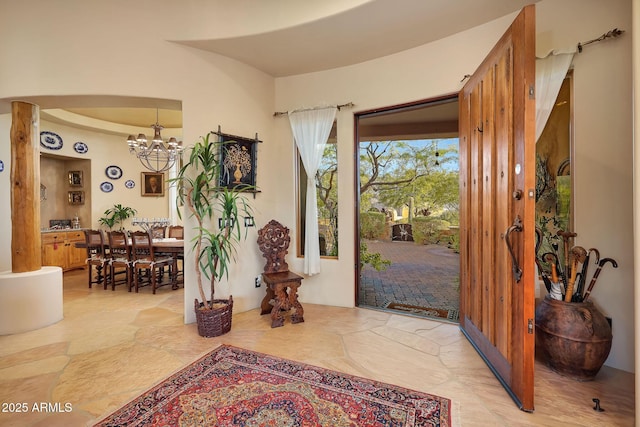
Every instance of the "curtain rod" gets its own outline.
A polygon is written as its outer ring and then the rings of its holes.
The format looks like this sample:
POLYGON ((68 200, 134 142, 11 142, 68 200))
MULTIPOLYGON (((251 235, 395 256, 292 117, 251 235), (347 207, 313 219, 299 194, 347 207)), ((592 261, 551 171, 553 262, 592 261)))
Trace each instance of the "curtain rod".
POLYGON ((615 28, 603 34, 599 37, 585 42, 581 42, 577 44, 578 53, 581 53, 584 46, 594 43, 602 41, 608 38, 614 38, 618 37, 624 33, 624 30, 620 30, 617 28, 615 28))
MULTIPOLYGON (((348 102, 350 103, 341 104, 334 106, 339 110, 345 107, 353 107, 354 103, 352 102, 348 102)), ((301 109, 291 111, 294 112, 307 111, 321 109, 326 108, 330 108, 326 106, 324 107, 320 107, 301 109)), ((284 112, 276 112, 272 115, 275 117, 283 115, 288 115, 290 111, 286 111, 284 112)))
MULTIPOLYGON (((602 41, 608 38, 616 38, 622 35, 626 31, 615 28, 603 34, 599 37, 585 42, 578 42, 577 47, 578 54, 582 52, 584 46, 602 41)), ((472 76, 466 73, 460 81, 461 83, 472 76)))

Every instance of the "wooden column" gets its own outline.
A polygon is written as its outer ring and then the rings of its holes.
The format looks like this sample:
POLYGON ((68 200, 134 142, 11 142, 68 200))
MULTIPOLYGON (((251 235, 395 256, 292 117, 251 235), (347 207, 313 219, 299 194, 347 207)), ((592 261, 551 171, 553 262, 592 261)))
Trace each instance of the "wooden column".
POLYGON ((40 168, 38 123, 39 125, 39 106, 15 100, 12 104, 12 123, 10 132, 11 148, 11 191, 12 237, 11 245, 12 253, 12 273, 18 273, 41 270, 40 198, 40 168))

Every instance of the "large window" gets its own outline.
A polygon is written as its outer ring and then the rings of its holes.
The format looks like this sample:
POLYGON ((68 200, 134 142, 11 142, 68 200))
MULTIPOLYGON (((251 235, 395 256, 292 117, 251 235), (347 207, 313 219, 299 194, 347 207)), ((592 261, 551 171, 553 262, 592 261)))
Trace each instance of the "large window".
MULTIPOLYGON (((314 176, 317 194, 318 220, 320 255, 324 257, 338 257, 338 176, 336 122, 334 121, 332 129, 324 151, 323 157, 315 177, 314 176)), ((297 212, 299 236, 297 249, 299 256, 304 256, 304 245, 306 229, 306 190, 308 177, 306 173, 299 154, 296 149, 297 161, 297 212)))

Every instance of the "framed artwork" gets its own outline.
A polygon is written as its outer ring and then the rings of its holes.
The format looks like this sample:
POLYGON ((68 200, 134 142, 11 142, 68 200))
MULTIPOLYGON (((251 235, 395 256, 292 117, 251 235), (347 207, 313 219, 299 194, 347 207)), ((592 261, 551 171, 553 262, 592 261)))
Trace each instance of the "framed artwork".
POLYGON ((84 191, 69 191, 68 194, 68 203, 71 205, 83 205, 85 202, 85 195, 84 191))
POLYGON ((259 141, 256 134, 256 139, 251 139, 223 133, 219 132, 214 132, 222 143, 220 156, 221 160, 220 186, 224 187, 237 189, 241 191, 256 191, 256 146, 259 141), (244 189, 241 187, 249 187, 244 189))
POLYGON ((147 196, 164 197, 164 173, 148 172, 142 172, 141 195, 143 196, 147 196))
POLYGON ((74 187, 82 187, 83 185, 83 175, 82 171, 69 171, 68 176, 69 186, 74 187))

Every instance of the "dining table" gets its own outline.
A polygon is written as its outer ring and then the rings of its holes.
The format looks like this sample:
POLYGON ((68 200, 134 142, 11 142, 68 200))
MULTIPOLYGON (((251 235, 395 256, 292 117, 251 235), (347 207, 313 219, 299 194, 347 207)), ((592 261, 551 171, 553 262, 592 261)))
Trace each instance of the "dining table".
MULTIPOLYGON (((175 238, 154 238, 152 241, 152 245, 155 252, 171 255, 173 257, 175 265, 178 266, 177 262, 179 258, 184 258, 184 240, 175 238)), ((86 248, 87 244, 84 242, 76 242, 74 247, 81 248, 86 248)), ((104 241, 104 245, 105 253, 108 253, 109 247, 108 241, 104 241)), ((131 239, 127 239, 130 246, 132 244, 131 239)), ((98 268, 98 274, 101 275, 102 273, 98 268)))
MULTIPOLYGON (((184 240, 175 238, 157 238, 152 240, 153 249, 164 253, 170 253, 175 254, 176 258, 179 255, 184 255, 184 240)), ((76 242, 74 247, 81 248, 87 248, 86 242, 82 241, 83 242, 76 242)), ((104 248, 108 250, 109 248, 109 244, 106 240, 104 243, 104 248)), ((131 244, 131 239, 129 239, 127 243, 131 244)))
MULTIPOLYGON (((158 238, 152 239, 153 250, 158 253, 166 254, 172 256, 174 261, 174 265, 178 268, 178 259, 180 258, 184 259, 184 239, 170 238, 158 238)), ((181 280, 184 281, 184 276, 185 275, 181 274, 181 280)), ((177 285, 174 285, 173 289, 177 289, 177 285)))

